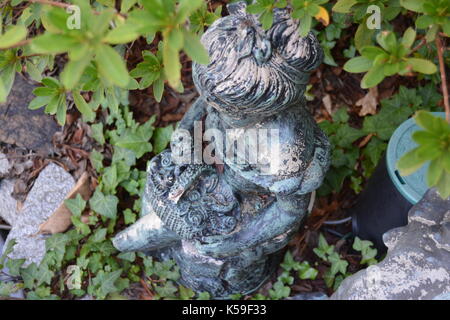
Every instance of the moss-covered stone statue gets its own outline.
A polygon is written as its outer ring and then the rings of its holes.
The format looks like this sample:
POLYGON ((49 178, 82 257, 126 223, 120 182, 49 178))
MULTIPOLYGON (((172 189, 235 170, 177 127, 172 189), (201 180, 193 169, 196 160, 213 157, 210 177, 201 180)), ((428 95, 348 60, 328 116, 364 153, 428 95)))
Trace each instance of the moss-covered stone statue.
POLYGON ((244 1, 228 5, 229 16, 219 19, 203 34, 202 41, 209 52, 210 65, 193 65, 193 77, 200 96, 181 121, 172 141, 171 150, 165 151, 149 162, 147 184, 143 200, 141 219, 115 237, 114 244, 120 251, 144 251, 164 259, 175 259, 181 270, 180 283, 198 292, 206 291, 216 298, 225 298, 234 293, 249 293, 257 289, 276 269, 282 255, 282 250, 297 231, 306 215, 312 192, 319 187, 329 166, 330 151, 328 140, 305 107, 304 94, 310 72, 321 63, 323 55, 316 38, 311 33, 302 38, 298 33, 298 21, 293 20, 286 9, 275 11, 274 23, 270 30, 263 30, 256 16, 247 14, 244 1), (203 161, 202 155, 209 152, 214 155, 215 162, 209 165, 203 161), (227 148, 241 141, 254 149, 227 148), (264 143, 260 132, 277 133, 264 143), (224 143, 217 136, 226 137, 234 141, 224 143), (184 162, 173 156, 184 154, 184 162), (199 123, 203 127, 199 137, 197 128, 199 123), (210 144, 198 140, 207 137, 210 144))

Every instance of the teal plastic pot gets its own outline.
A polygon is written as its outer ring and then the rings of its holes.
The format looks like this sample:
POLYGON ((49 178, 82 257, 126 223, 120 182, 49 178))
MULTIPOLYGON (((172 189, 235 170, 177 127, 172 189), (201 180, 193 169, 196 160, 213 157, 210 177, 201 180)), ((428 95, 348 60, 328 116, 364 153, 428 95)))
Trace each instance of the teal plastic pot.
MULTIPOLYGON (((428 188, 425 177, 428 169, 428 164, 409 176, 401 176, 396 165, 399 159, 405 154, 417 146, 412 139, 412 134, 420 129, 413 118, 406 121, 398 127, 390 139, 386 153, 380 162, 369 181, 366 188, 360 195, 354 207, 350 209, 352 220, 353 233, 363 239, 372 241, 379 250, 383 252, 387 249, 382 240, 383 234, 389 230, 406 225, 408 222, 408 213, 411 207, 417 203, 424 195, 428 188)), ((435 112, 434 115, 445 117, 445 113, 441 112, 435 112)))

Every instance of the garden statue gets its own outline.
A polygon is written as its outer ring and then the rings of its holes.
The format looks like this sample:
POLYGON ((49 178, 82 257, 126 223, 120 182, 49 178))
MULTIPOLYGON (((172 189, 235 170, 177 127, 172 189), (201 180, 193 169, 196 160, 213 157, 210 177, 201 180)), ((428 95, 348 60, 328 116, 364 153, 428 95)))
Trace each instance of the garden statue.
POLYGON ((175 259, 181 271, 180 283, 198 292, 208 291, 214 298, 225 298, 234 293, 246 294, 255 290, 271 275, 280 261, 283 249, 298 229, 307 214, 312 192, 319 187, 329 166, 330 150, 328 140, 305 107, 304 95, 310 72, 322 62, 323 54, 312 32, 305 37, 299 37, 297 21, 292 19, 287 9, 275 9, 273 26, 268 30, 263 30, 257 16, 248 14, 244 1, 228 5, 229 16, 219 19, 203 34, 202 41, 209 53, 210 61, 208 65, 193 64, 193 77, 200 96, 185 115, 173 137, 171 147, 150 161, 140 220, 116 236, 113 241, 116 248, 122 251, 145 251, 164 259, 175 259))

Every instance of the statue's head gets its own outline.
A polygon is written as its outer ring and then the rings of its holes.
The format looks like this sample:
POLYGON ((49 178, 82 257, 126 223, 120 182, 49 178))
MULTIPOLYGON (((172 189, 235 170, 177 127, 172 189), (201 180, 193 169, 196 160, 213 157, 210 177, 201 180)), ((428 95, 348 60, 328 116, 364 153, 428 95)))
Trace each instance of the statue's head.
POLYGON ((202 38, 202 42, 209 53, 210 61, 209 65, 194 64, 193 73, 194 81, 201 94, 219 111, 235 119, 253 115, 267 116, 276 113, 302 98, 309 78, 309 72, 317 67, 322 62, 323 54, 318 42, 314 35, 310 33, 305 37, 300 37, 298 32, 299 22, 291 18, 287 9, 276 9, 274 13, 274 24, 269 30, 263 30, 257 16, 246 13, 246 2, 239 2, 228 5, 230 15, 216 21, 205 33, 202 38))

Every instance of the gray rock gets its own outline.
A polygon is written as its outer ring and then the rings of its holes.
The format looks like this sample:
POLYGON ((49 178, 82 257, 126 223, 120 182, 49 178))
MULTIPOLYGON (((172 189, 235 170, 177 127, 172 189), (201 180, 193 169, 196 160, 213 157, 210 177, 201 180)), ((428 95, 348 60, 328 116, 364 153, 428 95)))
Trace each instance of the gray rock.
POLYGON ((381 262, 355 274, 345 280, 331 298, 337 300, 345 300, 349 299, 362 300, 366 299, 375 300, 387 299, 394 300, 418 299, 422 300, 437 299, 450 299, 450 199, 442 200, 435 190, 430 190, 419 203, 410 210, 408 218, 409 222, 407 226, 391 230, 382 237, 388 249, 387 257, 381 262))
POLYGON ((17 76, 12 89, 9 95, 6 103, 0 103, 0 142, 12 144, 32 150, 45 155, 51 152, 53 148, 52 137, 60 128, 52 118, 45 114, 43 108, 36 110, 32 110, 28 109, 28 105, 31 100, 35 98, 32 92, 36 87, 28 82, 22 76, 17 76))
POLYGON ((16 239, 16 244, 12 253, 8 255, 9 258, 16 259, 22 258, 26 259, 25 266, 32 262, 39 263, 45 254, 45 236, 38 234, 39 226, 47 220, 60 205, 75 184, 73 177, 62 168, 52 163, 41 172, 28 196, 21 211, 17 213, 17 218, 13 225, 13 227, 8 236, 6 243, 12 239, 16 239))
POLYGON ((11 167, 10 163, 9 162, 4 154, 0 152, 0 177, 8 173, 11 167))
POLYGON ((0 235, 0 253, 3 252, 4 241, 1 232, 0 235))
POLYGON ((14 225, 18 214, 17 211, 17 202, 11 195, 13 191, 14 187, 14 180, 0 180, 0 217, 4 220, 10 225, 14 225))
POLYGON ((304 293, 298 294, 294 296, 286 298, 286 300, 327 300, 328 298, 328 297, 325 293, 321 292, 311 292, 309 293, 304 293))

